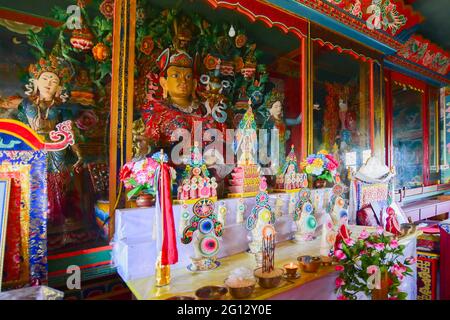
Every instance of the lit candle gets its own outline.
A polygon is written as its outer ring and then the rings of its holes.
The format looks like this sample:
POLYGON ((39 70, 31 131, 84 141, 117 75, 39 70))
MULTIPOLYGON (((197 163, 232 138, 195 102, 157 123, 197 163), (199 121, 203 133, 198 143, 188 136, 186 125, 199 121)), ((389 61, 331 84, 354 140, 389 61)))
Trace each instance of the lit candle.
POLYGON ((291 278, 295 278, 297 273, 298 265, 295 263, 291 262, 288 264, 284 265, 284 267, 286 271, 287 276, 291 278))

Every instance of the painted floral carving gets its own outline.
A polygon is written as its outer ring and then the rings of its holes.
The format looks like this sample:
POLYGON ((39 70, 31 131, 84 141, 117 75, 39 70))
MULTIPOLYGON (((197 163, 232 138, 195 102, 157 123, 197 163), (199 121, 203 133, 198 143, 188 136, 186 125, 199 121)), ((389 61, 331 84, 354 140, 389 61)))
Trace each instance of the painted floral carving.
POLYGON ((414 35, 408 40, 398 52, 398 55, 411 61, 421 65, 443 75, 447 75, 450 63, 450 55, 440 48, 432 43, 428 40, 416 35, 414 35))

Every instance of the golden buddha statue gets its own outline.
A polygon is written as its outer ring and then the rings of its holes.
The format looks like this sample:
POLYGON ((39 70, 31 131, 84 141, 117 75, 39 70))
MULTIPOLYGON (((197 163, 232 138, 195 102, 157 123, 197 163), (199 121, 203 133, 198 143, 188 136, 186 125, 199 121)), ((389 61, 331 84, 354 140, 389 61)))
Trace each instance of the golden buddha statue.
POLYGON ((148 105, 144 107, 144 112, 143 116, 146 129, 145 135, 150 138, 153 145, 160 147, 169 146, 176 141, 172 138, 177 129, 185 129, 191 131, 194 127, 194 122, 201 122, 203 130, 214 128, 224 131, 224 125, 216 122, 211 115, 204 116, 205 113, 202 106, 197 99, 195 92, 197 86, 197 82, 194 77, 193 60, 186 52, 182 51, 171 52, 168 47, 160 56, 157 61, 160 71, 160 77, 159 82, 163 90, 163 100, 156 100, 150 101, 148 105))

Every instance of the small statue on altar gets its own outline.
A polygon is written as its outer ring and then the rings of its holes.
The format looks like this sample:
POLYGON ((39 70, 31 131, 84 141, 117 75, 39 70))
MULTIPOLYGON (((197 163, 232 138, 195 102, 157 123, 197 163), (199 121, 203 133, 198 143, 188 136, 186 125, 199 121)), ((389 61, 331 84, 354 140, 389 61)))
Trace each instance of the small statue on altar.
MULTIPOLYGON (((68 98, 65 88, 71 78, 71 70, 64 60, 51 54, 46 58, 42 58, 35 64, 30 65, 29 70, 30 78, 24 93, 28 96, 17 105, 19 120, 29 126, 46 141, 50 142, 49 133, 55 129, 57 124, 65 120, 71 120, 72 115, 65 104, 68 98)), ((83 164, 83 158, 79 146, 75 144, 68 149, 48 153, 47 181, 49 208, 48 220, 49 224, 49 245, 55 247, 61 247, 67 244, 78 241, 79 237, 77 233, 82 226, 83 219, 80 207, 77 201, 80 195, 71 176, 71 168, 77 173, 81 171, 83 164)))
POLYGON ((230 185, 227 187, 231 194, 240 194, 249 193, 253 196, 257 194, 260 183, 260 178, 259 167, 256 161, 257 151, 257 140, 256 123, 251 105, 249 105, 246 112, 240 122, 236 131, 235 142, 235 152, 237 155, 237 167, 234 168, 231 174, 232 178, 228 180, 230 185))
MULTIPOLYGON (((268 138, 265 144, 270 151, 271 142, 270 138, 271 134, 270 130, 277 129, 279 141, 278 146, 278 162, 272 161, 272 169, 277 171, 277 167, 281 167, 285 161, 286 155, 286 144, 290 137, 290 130, 287 129, 288 126, 294 126, 301 123, 301 113, 296 119, 284 118, 283 111, 284 95, 280 92, 273 90, 267 99, 266 104, 266 113, 268 112, 263 123, 262 129, 268 129, 267 136, 268 138)), ((268 157, 272 158, 269 152, 268 157)))
POLYGON ((140 119, 133 122, 133 127, 132 131, 133 137, 133 157, 132 161, 135 162, 145 159, 151 151, 150 143, 149 138, 144 135, 145 131, 145 126, 143 121, 144 120, 140 119))
POLYGON ((247 219, 246 224, 246 229, 251 231, 251 241, 249 245, 250 252, 255 255, 256 262, 258 267, 260 267, 262 263, 262 242, 263 238, 262 231, 265 226, 271 224, 272 226, 275 222, 275 215, 272 211, 271 207, 269 204, 269 196, 267 192, 267 183, 265 177, 261 177, 260 187, 260 191, 256 197, 256 202, 255 206, 252 210, 250 215, 247 219))

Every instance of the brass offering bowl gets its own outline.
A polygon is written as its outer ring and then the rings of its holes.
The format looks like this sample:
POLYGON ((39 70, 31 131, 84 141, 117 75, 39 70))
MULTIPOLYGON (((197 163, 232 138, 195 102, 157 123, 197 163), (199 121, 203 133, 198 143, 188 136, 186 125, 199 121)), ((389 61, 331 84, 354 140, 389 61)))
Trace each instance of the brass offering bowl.
POLYGON ((333 259, 332 257, 326 256, 322 256, 320 257, 321 261, 321 264, 324 266, 328 266, 332 265, 333 259))
POLYGON ((284 270, 281 268, 276 268, 272 271, 269 273, 264 273, 262 272, 262 268, 257 268, 254 272, 255 277, 258 279, 258 283, 260 287, 264 288, 269 289, 277 287, 280 283, 284 274, 284 270))
POLYGON ((311 273, 317 272, 321 264, 321 258, 319 257, 314 257, 310 256, 306 255, 308 256, 301 256, 297 258, 301 271, 311 273))
POLYGON ((255 288, 256 282, 257 281, 254 281, 250 284, 246 286, 239 286, 239 287, 232 284, 226 278, 225 283, 227 287, 231 296, 236 299, 244 299, 249 297, 253 292, 255 288))
POLYGON ((201 300, 219 300, 225 296, 228 292, 228 288, 221 286, 204 286, 206 287, 202 287, 197 290, 196 289, 195 295, 201 300))
POLYGON ((167 300, 195 300, 195 297, 189 296, 173 296, 166 299, 167 300))

